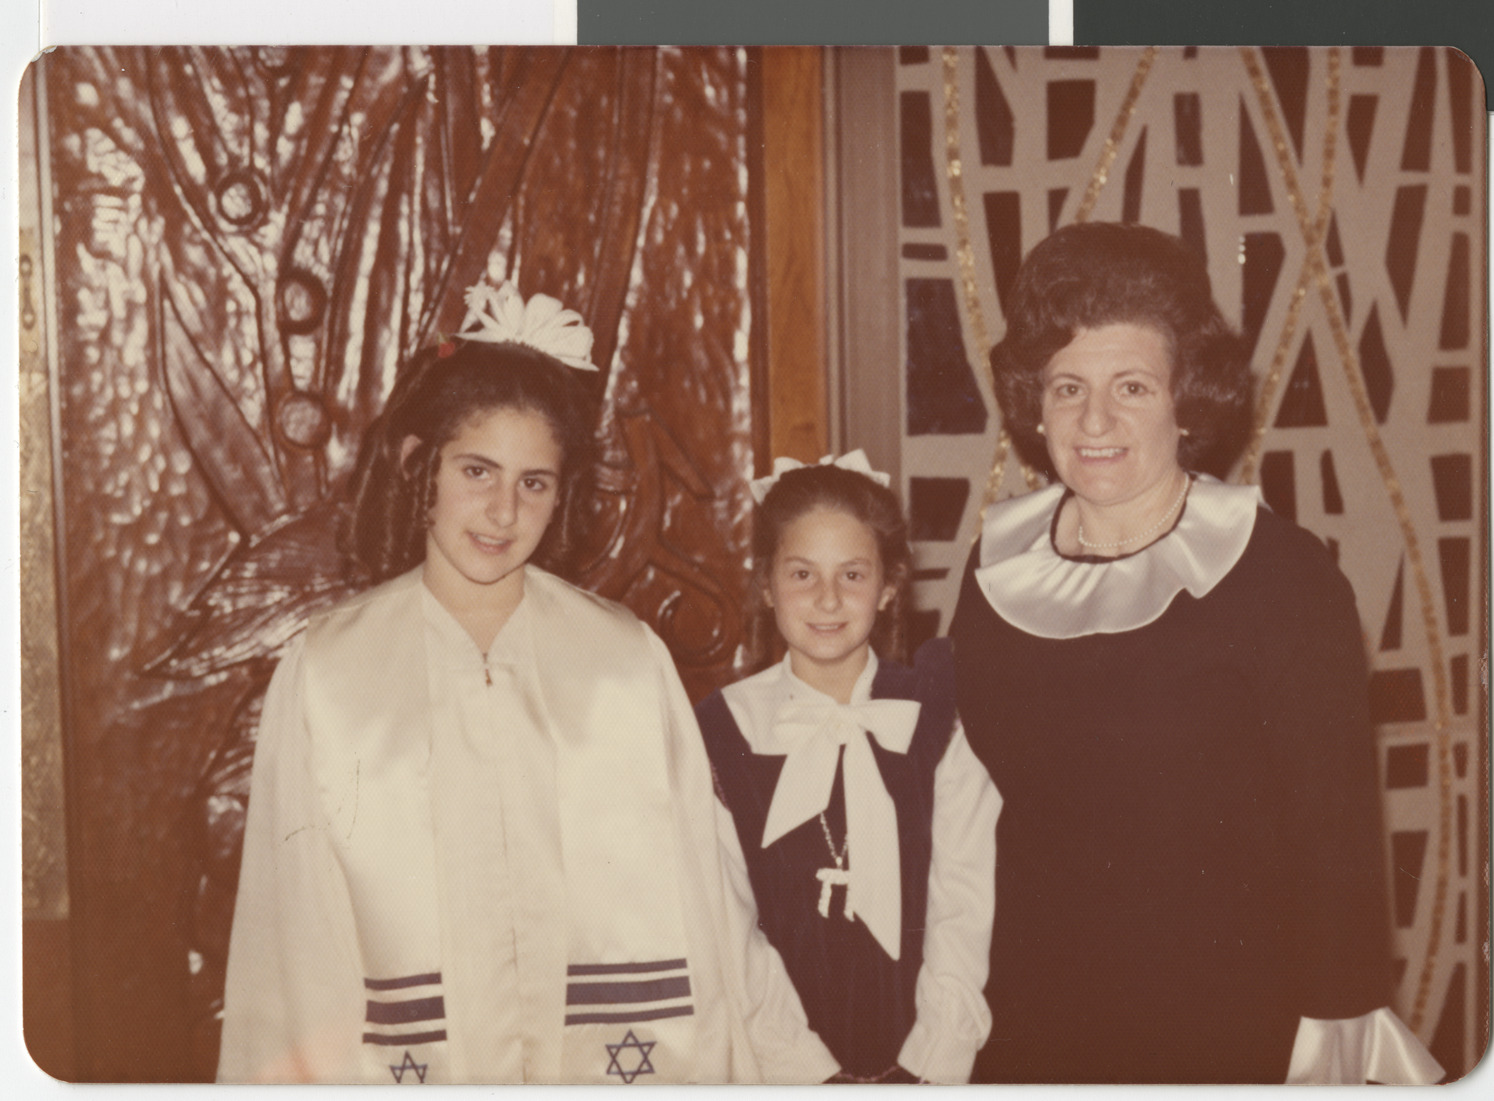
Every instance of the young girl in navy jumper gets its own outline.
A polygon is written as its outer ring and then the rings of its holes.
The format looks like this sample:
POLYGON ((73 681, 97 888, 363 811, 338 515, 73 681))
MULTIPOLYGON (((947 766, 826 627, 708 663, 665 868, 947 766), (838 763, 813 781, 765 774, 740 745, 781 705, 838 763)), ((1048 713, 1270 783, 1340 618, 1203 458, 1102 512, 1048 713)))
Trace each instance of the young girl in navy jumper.
POLYGON ((860 450, 810 467, 780 457, 771 476, 752 483, 758 504, 754 540, 756 613, 752 643, 760 659, 781 639, 784 660, 707 698, 696 708, 722 799, 735 823, 746 865, 735 877, 750 882, 762 928, 783 959, 811 1025, 841 1064, 840 1081, 965 1082, 991 1023, 984 996, 994 901, 994 826, 1001 801, 985 770, 973 756, 955 714, 952 662, 946 640, 922 646, 911 668, 877 656, 898 657, 911 565, 905 522, 884 474, 872 471, 860 450))

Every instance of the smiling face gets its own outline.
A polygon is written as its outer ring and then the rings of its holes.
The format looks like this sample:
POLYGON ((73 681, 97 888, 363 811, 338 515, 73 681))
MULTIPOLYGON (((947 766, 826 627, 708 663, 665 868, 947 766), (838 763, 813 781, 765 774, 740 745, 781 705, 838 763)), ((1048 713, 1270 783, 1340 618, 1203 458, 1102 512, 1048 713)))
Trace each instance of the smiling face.
POLYGON ((1122 512, 1148 510, 1154 497, 1171 495, 1178 483, 1177 447, 1180 435, 1170 389, 1171 353, 1167 338, 1151 327, 1127 322, 1080 330, 1066 346, 1053 356, 1044 370, 1043 427, 1049 453, 1059 477, 1085 505, 1122 512))
MULTIPOLYGON (((434 503, 429 512, 424 579, 434 595, 460 619, 463 613, 481 605, 516 604, 522 593, 522 567, 534 552, 548 526, 558 503, 563 452, 549 421, 536 410, 502 407, 479 413, 464 423, 441 449, 434 503)), ((405 440, 406 456, 417 442, 413 436, 405 440)))
POLYGON ((768 597, 779 630, 788 646, 792 671, 806 683, 846 703, 852 687, 866 665, 869 641, 878 613, 894 595, 894 586, 887 584, 875 534, 867 524, 843 510, 816 507, 783 526, 769 576, 768 597))

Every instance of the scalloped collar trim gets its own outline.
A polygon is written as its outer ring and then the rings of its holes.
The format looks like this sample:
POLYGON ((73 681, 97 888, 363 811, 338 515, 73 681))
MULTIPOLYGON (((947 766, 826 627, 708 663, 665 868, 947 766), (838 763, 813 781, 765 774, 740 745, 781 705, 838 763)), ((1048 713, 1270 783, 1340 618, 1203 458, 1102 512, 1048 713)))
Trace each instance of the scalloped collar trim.
POLYGON ((1056 512, 1066 492, 1062 483, 1000 503, 990 511, 983 530, 976 579, 992 608, 1013 626, 1038 637, 1061 639, 1134 630, 1159 619, 1183 589, 1198 599, 1210 592, 1240 560, 1252 534, 1259 503, 1263 503, 1258 487, 1228 485, 1199 474, 1177 523, 1169 533, 1136 553, 1107 560, 1065 558, 1056 551, 1050 535, 1056 512))

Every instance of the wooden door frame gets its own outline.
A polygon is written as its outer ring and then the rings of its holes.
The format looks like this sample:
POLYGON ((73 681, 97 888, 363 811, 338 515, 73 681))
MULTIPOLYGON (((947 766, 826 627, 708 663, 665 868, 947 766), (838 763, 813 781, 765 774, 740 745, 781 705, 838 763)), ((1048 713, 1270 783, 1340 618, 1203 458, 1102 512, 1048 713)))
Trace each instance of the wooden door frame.
POLYGON ((755 262, 761 275, 756 306, 766 318, 753 355, 755 465, 759 474, 767 472, 774 456, 786 455, 810 462, 824 453, 864 447, 875 467, 898 477, 903 409, 896 247, 897 149, 896 118, 885 108, 892 94, 896 52, 886 47, 755 47, 749 69, 757 115, 749 160, 757 167, 755 262))

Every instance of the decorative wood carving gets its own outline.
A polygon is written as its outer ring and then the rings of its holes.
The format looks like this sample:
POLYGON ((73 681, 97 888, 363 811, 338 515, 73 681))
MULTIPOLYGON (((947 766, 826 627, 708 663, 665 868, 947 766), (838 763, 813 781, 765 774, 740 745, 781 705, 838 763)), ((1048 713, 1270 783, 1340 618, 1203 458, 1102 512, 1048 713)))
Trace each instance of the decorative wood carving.
POLYGON ((380 48, 59 49, 45 59, 57 231, 61 430, 62 624, 81 1076, 101 1081, 207 1078, 216 1064, 218 1006, 259 700, 279 652, 310 614, 350 592, 333 540, 341 485, 402 356, 461 321, 460 291, 487 270, 576 306, 597 334, 596 360, 609 370, 597 520, 580 581, 631 606, 662 633, 696 696, 731 678, 736 658, 748 539, 744 476, 752 468, 748 358, 751 286, 747 66, 743 50, 380 48))

